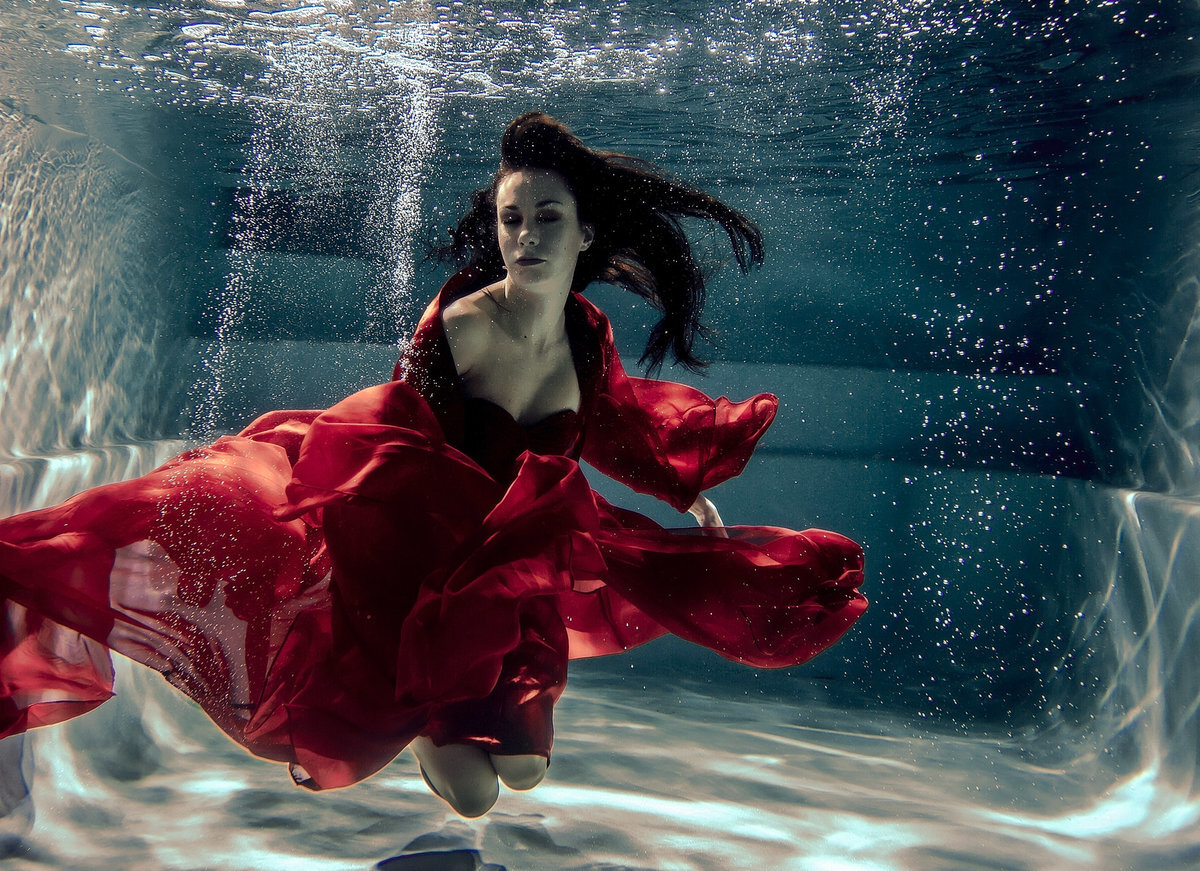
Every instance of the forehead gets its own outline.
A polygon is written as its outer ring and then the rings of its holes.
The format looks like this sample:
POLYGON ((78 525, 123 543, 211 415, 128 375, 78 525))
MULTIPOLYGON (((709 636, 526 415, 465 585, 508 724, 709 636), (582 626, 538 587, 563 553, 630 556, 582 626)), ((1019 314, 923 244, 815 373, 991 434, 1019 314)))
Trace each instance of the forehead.
POLYGON ((520 169, 506 175, 497 187, 496 199, 498 208, 535 206, 546 201, 553 201, 568 207, 575 206, 575 200, 561 175, 553 170, 527 169, 520 169))

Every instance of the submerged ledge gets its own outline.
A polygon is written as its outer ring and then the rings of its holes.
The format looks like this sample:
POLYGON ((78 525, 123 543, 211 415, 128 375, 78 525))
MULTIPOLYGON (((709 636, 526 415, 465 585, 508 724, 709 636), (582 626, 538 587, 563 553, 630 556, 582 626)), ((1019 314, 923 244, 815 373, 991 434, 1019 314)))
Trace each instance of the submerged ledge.
MULTIPOLYGON (((758 392, 775 392, 781 399, 780 415, 762 444, 763 451, 807 456, 905 462, 948 468, 1008 470, 1092 480, 1101 470, 1090 449, 1092 438, 1083 428, 1080 390, 1065 379, 1041 376, 1002 376, 896 371, 854 367, 714 362, 702 377, 682 370, 665 370, 662 377, 692 384, 707 393, 740 399, 758 392)), ((236 430, 264 411, 279 408, 324 408, 359 389, 388 380, 400 349, 390 345, 276 340, 229 343, 197 342, 194 352, 198 361, 221 360, 225 370, 238 376, 221 394, 217 420, 226 430, 236 430)))

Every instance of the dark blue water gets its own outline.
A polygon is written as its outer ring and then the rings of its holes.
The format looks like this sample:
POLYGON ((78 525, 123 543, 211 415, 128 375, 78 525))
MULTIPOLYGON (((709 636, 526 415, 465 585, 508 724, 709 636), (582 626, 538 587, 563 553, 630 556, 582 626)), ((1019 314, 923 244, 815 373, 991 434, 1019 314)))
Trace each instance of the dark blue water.
MULTIPOLYGON (((1189 4, 1092 2, 673 5, 653 11, 617 2, 514 4, 328 2, 298 7, 227 0, 159 6, 11 0, 0 8, 0 483, 5 512, 52 502, 88 485, 144 471, 185 443, 236 428, 265 408, 322 406, 381 379, 445 270, 423 256, 492 172, 498 131, 518 112, 540 107, 561 117, 592 144, 641 154, 751 213, 767 232, 768 263, 748 278, 725 264, 719 238, 696 236, 713 272, 708 320, 719 332, 706 392, 777 392, 782 415, 748 472, 713 495, 727 521, 836 528, 866 544, 872 609, 841 644, 801 669, 757 673, 672 641, 575 669, 548 782, 530 794, 508 794, 485 821, 461 822, 426 792, 408 759, 350 791, 314 796, 291 788, 279 768, 247 757, 152 675, 123 671, 120 699, 78 722, 0 746, 5 817, 0 856, 14 867, 365 869, 389 857, 427 852, 510 868, 1165 869, 1200 867, 1195 788, 1200 676, 1195 653, 1200 541, 1197 525, 1197 126, 1200 14, 1189 4)), ((652 313, 611 289, 592 289, 634 360, 652 313)), ((671 512, 600 482, 608 497, 672 522, 671 512)))

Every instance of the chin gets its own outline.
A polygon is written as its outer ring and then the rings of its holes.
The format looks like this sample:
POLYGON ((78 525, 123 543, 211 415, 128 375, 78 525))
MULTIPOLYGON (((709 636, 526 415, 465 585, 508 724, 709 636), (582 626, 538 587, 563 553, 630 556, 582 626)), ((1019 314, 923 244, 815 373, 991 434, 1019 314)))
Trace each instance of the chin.
MULTIPOLYGON (((546 285, 556 285, 561 281, 562 277, 546 270, 532 267, 517 267, 509 269, 508 273, 510 278, 524 287, 538 287, 546 285)), ((568 277, 568 284, 571 277, 568 277)))

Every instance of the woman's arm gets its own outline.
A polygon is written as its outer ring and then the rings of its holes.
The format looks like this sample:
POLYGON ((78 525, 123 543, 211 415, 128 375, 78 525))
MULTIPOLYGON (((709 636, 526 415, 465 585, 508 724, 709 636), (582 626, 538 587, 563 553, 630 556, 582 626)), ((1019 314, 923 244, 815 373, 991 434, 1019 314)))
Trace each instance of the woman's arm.
POLYGON ((707 527, 719 527, 724 525, 715 505, 705 496, 701 493, 687 510, 696 519, 700 526, 707 527))
POLYGON ((700 526, 706 529, 712 529, 714 534, 718 537, 728 537, 728 532, 724 529, 724 525, 715 505, 701 493, 696 499, 688 511, 697 521, 700 526))

